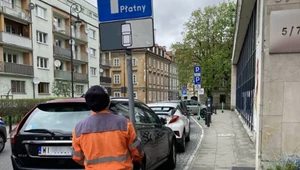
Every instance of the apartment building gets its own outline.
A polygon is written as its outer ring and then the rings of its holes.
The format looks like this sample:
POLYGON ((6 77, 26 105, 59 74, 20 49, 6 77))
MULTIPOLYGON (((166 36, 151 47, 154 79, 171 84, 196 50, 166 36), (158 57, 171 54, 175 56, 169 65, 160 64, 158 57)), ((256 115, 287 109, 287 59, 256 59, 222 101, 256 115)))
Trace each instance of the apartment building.
MULTIPOLYGON (((166 52, 165 48, 157 45, 155 47, 146 49, 133 50, 132 53, 133 78, 134 92, 134 98, 138 99, 146 103, 150 103, 159 101, 163 100, 167 100, 175 96, 170 96, 171 91, 178 91, 178 83, 177 76, 171 76, 175 79, 170 79, 170 74, 169 69, 172 64, 172 68, 176 68, 176 64, 170 58, 166 57, 166 52)), ((112 65, 111 72, 112 81, 111 88, 111 95, 117 97, 128 97, 127 90, 126 90, 128 85, 127 80, 126 58, 124 51, 112 51, 111 56, 112 65)), ((177 69, 171 69, 175 71, 177 69)), ((178 75, 175 72, 174 75, 178 75)))
POLYGON ((110 71, 112 66, 111 57, 111 52, 100 52, 100 65, 99 69, 100 75, 100 85, 104 86, 107 90, 110 95, 111 95, 111 86, 112 80, 111 75, 111 71, 110 71))
POLYGON ((58 85, 63 88, 70 87, 71 77, 71 56, 73 56, 73 65, 74 72, 73 76, 74 84, 75 96, 80 96, 87 90, 89 86, 99 84, 100 79, 99 74, 99 38, 97 8, 88 2, 81 0, 57 0, 53 1, 41 0, 2 0, 1 4, 0 27, 1 41, 0 64, 0 95, 6 95, 9 91, 13 98, 30 98, 37 97, 37 98, 54 96, 51 89, 58 85), (82 9, 78 14, 69 8, 75 3, 80 4, 82 9), (34 78, 40 81, 36 85, 32 83, 34 78), (30 2, 32 9, 29 9, 30 2), (70 41, 72 35, 73 41, 70 41))
POLYGON ((32 79, 34 75, 33 63, 32 50, 33 52, 32 39, 32 27, 30 15, 30 10, 28 6, 30 2, 29 0, 1 0, 0 3, 0 92, 1 98, 10 97, 10 98, 14 97, 18 98, 20 97, 24 97, 28 95, 32 97, 32 79), (31 84, 31 88, 25 89, 25 85, 30 86, 31 84), (10 95, 14 93, 14 96, 10 95))

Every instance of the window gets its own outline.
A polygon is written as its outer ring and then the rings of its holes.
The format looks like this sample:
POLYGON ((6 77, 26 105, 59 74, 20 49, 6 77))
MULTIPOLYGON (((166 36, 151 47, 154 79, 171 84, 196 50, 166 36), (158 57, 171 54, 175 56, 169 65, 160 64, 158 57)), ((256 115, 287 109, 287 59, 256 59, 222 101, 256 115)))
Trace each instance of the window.
POLYGON ((84 88, 84 86, 82 85, 76 85, 76 93, 79 94, 83 94, 84 88))
POLYGON ((134 99, 137 99, 137 92, 134 92, 134 99))
POLYGON ((54 25, 58 27, 59 27, 63 26, 61 24, 61 19, 56 17, 54 17, 54 25))
POLYGON ((47 34, 39 31, 37 31, 36 34, 37 42, 43 43, 47 43, 47 34))
POLYGON ((114 92, 114 97, 121 97, 121 93, 119 92, 114 92))
POLYGON ((2 54, 4 55, 4 62, 15 63, 17 63, 17 54, 6 53, 2 54))
POLYGON ((95 39, 96 35, 95 34, 95 30, 89 29, 89 37, 95 39))
POLYGON ((114 58, 114 65, 112 66, 116 67, 120 66, 120 59, 118 58, 114 58))
POLYGON ((45 17, 46 9, 43 8, 37 5, 36 6, 36 16, 41 17, 39 18, 44 18, 45 20, 45 17))
POLYGON ((11 82, 11 92, 14 93, 25 93, 25 81, 21 81, 13 80, 11 82))
POLYGON ((114 84, 120 84, 120 75, 119 74, 115 74, 114 77, 114 84))
POLYGON ((152 91, 149 91, 149 101, 152 101, 152 91))
POLYGON ((2 0, 1 3, 2 1, 2 6, 5 6, 10 8, 14 8, 15 2, 15 0, 2 0))
POLYGON ((161 85, 164 85, 164 81, 162 76, 161 79, 161 85))
POLYGON ((38 84, 38 93, 40 94, 44 93, 45 94, 49 94, 49 83, 41 82, 38 84))
POLYGON ((152 62, 150 57, 148 60, 149 65, 151 66, 152 62))
POLYGON ((95 57, 96 55, 96 49, 90 48, 90 56, 95 57))
POLYGON ((133 76, 133 84, 137 84, 137 77, 134 73, 133 76))
POLYGON ((55 40, 55 46, 57 46, 61 47, 61 40, 55 40))
POLYGON ((91 76, 96 76, 97 75, 96 72, 97 68, 91 67, 90 68, 90 72, 91 76))
POLYGON ((132 58, 132 66, 136 66, 136 58, 132 58))
POLYGON ((141 104, 141 108, 143 109, 145 116, 149 118, 150 122, 156 124, 160 124, 160 121, 158 117, 154 112, 155 111, 152 111, 149 107, 142 103, 141 104))
POLYGON ((48 68, 48 59, 47 58, 37 57, 37 67, 40 68, 48 68))
POLYGON ((153 74, 149 73, 149 78, 148 76, 149 84, 153 83, 152 82, 152 75, 153 74))
POLYGON ((161 96, 161 100, 164 100, 164 93, 163 92, 159 92, 162 94, 160 94, 161 96))

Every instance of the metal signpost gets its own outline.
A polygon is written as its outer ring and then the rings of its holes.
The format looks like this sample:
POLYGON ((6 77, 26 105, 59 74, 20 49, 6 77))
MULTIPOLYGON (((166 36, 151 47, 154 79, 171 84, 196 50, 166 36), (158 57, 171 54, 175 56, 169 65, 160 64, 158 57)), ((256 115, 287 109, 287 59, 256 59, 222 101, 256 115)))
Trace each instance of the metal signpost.
POLYGON ((152 0, 98 0, 98 13, 100 36, 100 49, 103 51, 126 50, 126 54, 128 83, 129 109, 131 122, 135 126, 134 98, 132 76, 132 53, 131 49, 146 48, 150 48, 154 46, 154 34, 153 13, 152 0))

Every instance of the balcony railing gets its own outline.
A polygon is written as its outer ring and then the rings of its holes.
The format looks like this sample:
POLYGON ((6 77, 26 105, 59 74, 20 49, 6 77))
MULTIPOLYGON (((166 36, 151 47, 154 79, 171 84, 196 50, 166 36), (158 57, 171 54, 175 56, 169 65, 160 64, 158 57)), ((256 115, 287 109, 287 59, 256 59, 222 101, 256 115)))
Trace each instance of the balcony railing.
POLYGON ((110 84, 111 82, 111 77, 108 77, 100 76, 100 85, 102 83, 106 83, 110 84))
POLYGON ((7 73, 11 73, 15 74, 24 75, 33 76, 33 66, 25 65, 21 64, 17 64, 13 63, 4 62, 4 72, 7 73))
POLYGON ((88 81, 88 75, 86 74, 78 73, 74 73, 74 80, 81 81, 88 81))
POLYGON ((81 61, 88 62, 88 53, 84 52, 75 52, 74 59, 76 59, 81 61))
POLYGON ((111 68, 111 60, 105 59, 100 59, 100 65, 106 66, 110 66, 111 68))
POLYGON ((71 54, 71 53, 70 49, 67 49, 57 46, 54 45, 53 48, 54 55, 59 56, 68 57, 70 60, 71 54))
POLYGON ((70 82, 71 78, 71 72, 69 71, 55 70, 54 73, 54 77, 58 79, 69 80, 70 82))
MULTIPOLYGON (((53 28, 54 32, 61 33, 59 34, 64 34, 64 35, 69 37, 70 35, 70 27, 68 26, 58 26, 55 24, 53 24, 53 28)), ((87 39, 87 33, 79 31, 73 31, 72 33, 72 37, 75 39, 80 39, 78 40, 85 41, 86 43, 87 39)))
POLYGON ((0 2, 0 6, 4 8, 1 8, 0 11, 1 9, 3 13, 4 13, 14 17, 17 18, 24 20, 28 22, 31 22, 31 18, 28 12, 23 9, 22 8, 5 1, 1 0, 0 2))
POLYGON ((17 46, 28 49, 32 49, 32 46, 31 39, 26 37, 21 36, 14 34, 13 34, 6 32, 0 31, 0 41, 6 44, 11 45, 17 46))

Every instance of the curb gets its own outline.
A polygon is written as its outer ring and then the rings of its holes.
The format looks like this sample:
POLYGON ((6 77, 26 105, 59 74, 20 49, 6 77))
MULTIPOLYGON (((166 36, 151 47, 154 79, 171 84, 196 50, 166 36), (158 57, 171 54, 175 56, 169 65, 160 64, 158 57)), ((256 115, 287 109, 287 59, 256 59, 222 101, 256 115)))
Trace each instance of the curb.
POLYGON ((198 120, 193 117, 191 117, 194 121, 200 128, 201 129, 201 133, 200 140, 196 147, 194 151, 187 162, 187 166, 182 170, 190 170, 193 166, 195 161, 195 157, 198 153, 203 140, 205 134, 204 133, 204 129, 202 125, 198 122, 198 120))
POLYGON ((246 124, 242 117, 236 109, 232 112, 235 112, 237 115, 239 119, 247 133, 248 136, 254 145, 255 142, 255 135, 254 134, 246 124))

